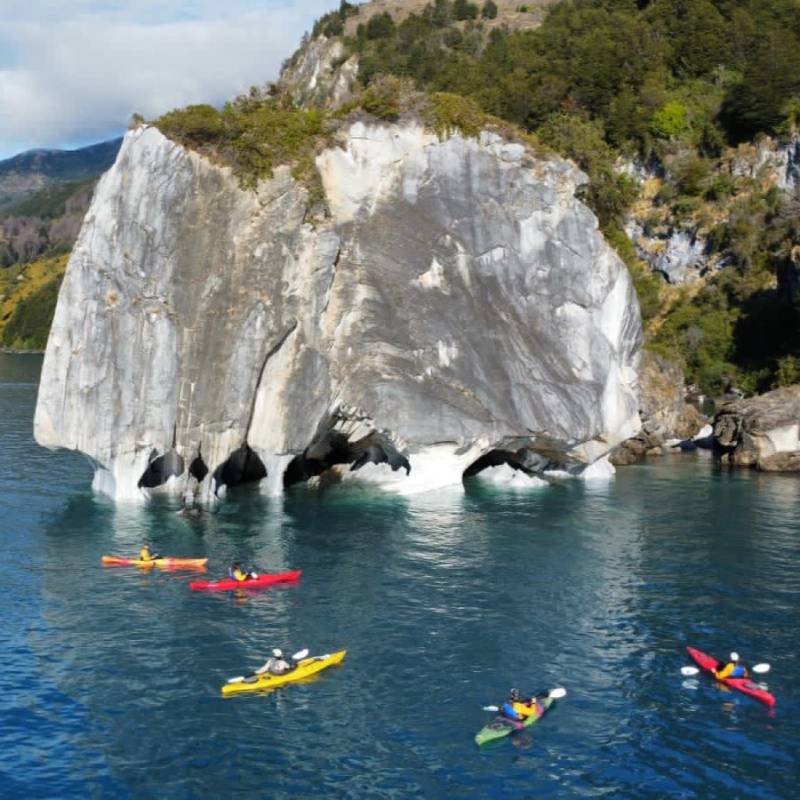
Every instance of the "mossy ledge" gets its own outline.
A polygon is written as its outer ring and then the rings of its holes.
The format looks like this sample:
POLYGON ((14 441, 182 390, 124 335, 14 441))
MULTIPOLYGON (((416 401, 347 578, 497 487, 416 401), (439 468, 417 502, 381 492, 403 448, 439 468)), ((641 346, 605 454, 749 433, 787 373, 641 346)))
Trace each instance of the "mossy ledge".
POLYGON ((171 111, 151 123, 171 139, 217 163, 231 167, 243 189, 254 189, 259 181, 271 178, 276 166, 291 166, 293 177, 309 189, 312 202, 324 200, 320 178, 315 165, 316 154, 337 143, 337 134, 353 121, 367 117, 382 122, 419 121, 442 138, 458 133, 474 139, 484 130, 495 132, 507 139, 525 144, 531 152, 541 156, 552 152, 540 144, 536 137, 513 124, 484 112, 472 99, 444 92, 428 94, 416 90, 411 81, 391 76, 384 76, 375 80, 352 102, 336 110, 297 108, 287 97, 270 89, 263 91, 256 89, 229 102, 221 110, 209 105, 194 105, 171 111))

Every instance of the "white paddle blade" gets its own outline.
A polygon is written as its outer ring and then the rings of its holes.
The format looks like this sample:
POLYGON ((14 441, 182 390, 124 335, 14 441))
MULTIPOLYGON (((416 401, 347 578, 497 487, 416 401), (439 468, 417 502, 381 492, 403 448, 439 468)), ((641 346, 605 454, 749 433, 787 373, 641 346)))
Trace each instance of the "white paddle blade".
POLYGON ((242 682, 245 680, 245 676, 239 676, 228 679, 227 683, 230 684, 242 682))
POLYGON ((498 706, 493 705, 483 706, 483 711, 494 712, 498 712, 499 710, 498 706))
POLYGON ((299 661, 305 659, 309 654, 309 650, 306 648, 296 653, 291 657, 293 661, 299 661))
POLYGON ((752 672, 759 674, 765 674, 769 672, 771 668, 771 665, 767 663, 760 663, 752 667, 752 672))
POLYGON ((685 666, 681 668, 681 674, 685 676, 694 676, 699 674, 699 670, 697 667, 689 666, 685 666))
POLYGON ((560 699, 566 696, 567 692, 565 688, 561 687, 558 687, 551 690, 548 694, 549 698, 556 699, 560 699))

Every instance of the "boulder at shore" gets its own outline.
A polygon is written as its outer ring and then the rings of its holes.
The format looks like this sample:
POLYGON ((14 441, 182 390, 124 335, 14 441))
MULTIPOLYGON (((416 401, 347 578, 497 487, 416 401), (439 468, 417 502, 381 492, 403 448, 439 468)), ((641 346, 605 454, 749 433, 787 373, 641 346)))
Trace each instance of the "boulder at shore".
POLYGON ((800 384, 778 389, 757 397, 729 402, 720 407, 714 421, 714 435, 717 445, 723 452, 723 459, 736 466, 753 467, 770 472, 800 471, 800 384))

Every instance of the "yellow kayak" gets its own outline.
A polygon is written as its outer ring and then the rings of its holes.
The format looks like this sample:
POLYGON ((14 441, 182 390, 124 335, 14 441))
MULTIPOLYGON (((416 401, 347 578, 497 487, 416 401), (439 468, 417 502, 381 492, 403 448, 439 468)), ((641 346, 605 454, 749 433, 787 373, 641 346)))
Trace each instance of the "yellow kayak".
POLYGON ((346 655, 346 650, 320 656, 307 658, 299 661, 296 668, 290 672, 282 675, 271 675, 267 674, 257 675, 242 679, 234 679, 222 686, 221 690, 223 695, 227 696, 241 693, 274 689, 292 682, 297 682, 309 677, 331 666, 341 663, 346 655))
POLYGON ((135 558, 130 558, 114 556, 102 556, 101 561, 104 566, 124 566, 147 567, 156 567, 162 569, 187 569, 204 570, 209 558, 184 558, 162 557, 145 561, 135 558))

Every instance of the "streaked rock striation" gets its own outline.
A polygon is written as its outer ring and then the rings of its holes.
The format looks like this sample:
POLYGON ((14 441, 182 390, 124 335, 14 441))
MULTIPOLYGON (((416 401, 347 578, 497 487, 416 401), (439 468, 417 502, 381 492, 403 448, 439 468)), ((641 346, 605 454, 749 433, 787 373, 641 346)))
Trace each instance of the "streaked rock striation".
POLYGON ((585 176, 555 157, 534 157, 522 146, 485 132, 476 140, 455 134, 441 139, 412 120, 392 125, 361 121, 347 123, 337 144, 317 157, 330 215, 312 225, 308 220, 308 191, 283 167, 254 191, 244 191, 229 171, 170 141, 154 128, 143 127, 128 133, 116 164, 102 179, 71 259, 58 303, 42 374, 35 424, 37 442, 80 451, 97 463, 95 488, 117 498, 136 498, 156 486, 207 498, 243 481, 260 480, 270 493, 343 465, 398 491, 420 491, 460 482, 465 472, 505 463, 531 474, 556 467, 579 473, 639 430, 636 378, 641 332, 638 305, 628 272, 598 231, 595 217, 574 195, 585 176))

